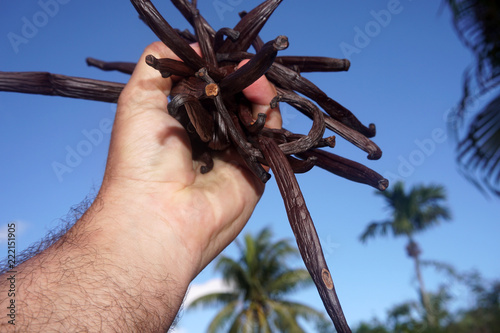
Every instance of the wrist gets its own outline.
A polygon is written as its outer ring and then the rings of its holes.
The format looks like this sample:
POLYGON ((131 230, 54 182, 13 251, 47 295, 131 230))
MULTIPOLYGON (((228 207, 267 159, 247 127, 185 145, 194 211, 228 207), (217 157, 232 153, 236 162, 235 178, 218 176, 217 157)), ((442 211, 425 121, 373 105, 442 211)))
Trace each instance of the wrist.
POLYGON ((173 232, 169 222, 164 220, 152 207, 152 203, 144 199, 147 195, 122 191, 105 191, 101 190, 93 204, 86 214, 84 222, 89 230, 97 230, 92 238, 93 245, 108 261, 128 270, 129 274, 134 280, 143 279, 148 279, 154 275, 155 279, 169 278, 180 289, 186 289, 191 281, 197 274, 197 263, 195 254, 189 252, 177 235, 173 232))

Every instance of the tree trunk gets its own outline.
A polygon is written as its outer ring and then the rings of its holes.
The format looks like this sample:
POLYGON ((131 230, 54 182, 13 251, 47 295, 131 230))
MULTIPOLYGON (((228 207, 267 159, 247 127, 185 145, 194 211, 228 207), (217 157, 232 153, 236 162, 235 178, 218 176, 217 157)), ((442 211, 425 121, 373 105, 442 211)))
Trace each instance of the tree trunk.
POLYGON ((419 290, 422 304, 425 310, 427 324, 431 327, 435 327, 436 325, 430 300, 428 293, 427 293, 421 272, 420 261, 419 257, 421 252, 419 247, 417 243, 410 237, 409 242, 406 248, 408 255, 414 259, 415 267, 416 274, 419 286, 419 290))

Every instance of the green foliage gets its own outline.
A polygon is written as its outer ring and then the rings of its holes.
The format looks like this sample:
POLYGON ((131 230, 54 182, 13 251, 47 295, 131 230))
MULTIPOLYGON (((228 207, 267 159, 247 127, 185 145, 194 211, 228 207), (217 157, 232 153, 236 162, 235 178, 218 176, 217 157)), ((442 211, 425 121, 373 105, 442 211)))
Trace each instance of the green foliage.
POLYGON ((443 186, 433 185, 427 186, 419 185, 412 188, 407 192, 405 190, 403 182, 398 182, 389 189, 383 192, 375 192, 377 195, 382 196, 391 212, 391 218, 384 221, 370 223, 359 238, 363 242, 378 235, 384 236, 391 232, 394 237, 403 236, 408 238, 408 243, 406 247, 407 255, 414 259, 416 275, 419 285, 419 290, 421 301, 425 309, 424 313, 429 326, 435 326, 437 318, 433 315, 431 301, 429 296, 425 290, 423 279, 420 270, 420 260, 419 258, 421 251, 417 243, 414 239, 414 234, 423 231, 432 226, 436 225, 442 220, 448 220, 451 216, 449 210, 443 203, 446 199, 446 194, 443 186))
POLYGON ((476 57, 476 64, 466 72, 466 80, 464 86, 464 95, 462 99, 462 105, 464 105, 476 94, 492 88, 500 83, 500 3, 495 0, 445 0, 452 12, 453 16, 453 23, 458 34, 465 45, 473 52, 476 57), (475 83, 479 87, 474 87, 475 83))
POLYGON ((475 184, 481 190, 485 187, 489 192, 500 196, 500 95, 494 99, 476 115, 470 124, 468 132, 461 140, 458 144, 458 154, 457 158, 461 166, 462 171, 468 180, 475 184))
POLYGON ((235 258, 221 255, 217 260, 215 269, 221 273, 225 281, 234 288, 231 292, 215 293, 203 296, 195 300, 189 307, 193 308, 201 306, 221 306, 221 309, 212 321, 207 331, 211 333, 220 332, 249 332, 253 333, 274 332, 283 332, 298 333, 305 332, 298 320, 305 320, 315 325, 318 332, 330 332, 334 331, 332 324, 323 313, 305 305, 287 300, 286 296, 290 293, 313 283, 307 270, 292 268, 288 265, 291 259, 298 256, 298 252, 289 240, 272 241, 272 232, 267 228, 259 232, 255 237, 248 234, 243 237, 243 241, 237 240, 236 244, 239 250, 239 256, 235 258))
POLYGON ((492 91, 496 90, 496 94, 484 108, 476 111, 473 119, 465 135, 459 141, 457 146, 458 154, 457 159, 465 176, 481 189, 485 188, 500 197, 500 96, 497 89, 500 84, 500 3, 496 0, 445 0, 452 12, 454 26, 464 44, 472 51, 476 58, 475 64, 466 69, 464 75, 463 96, 456 111, 457 115, 455 121, 451 123, 456 131, 464 120, 466 111, 470 110, 474 101, 492 91))
POLYGON ((381 323, 377 320, 375 319, 370 323, 364 322, 360 323, 358 327, 354 330, 354 332, 359 333, 390 333, 390 331, 381 323))
POLYGON ((374 319, 370 322, 362 322, 353 331, 357 333, 482 333, 500 333, 500 281, 487 282, 483 281, 477 272, 467 273, 458 273, 451 266, 440 263, 434 267, 440 267, 448 276, 448 282, 455 281, 465 285, 472 294, 473 304, 468 308, 451 311, 452 305, 457 296, 453 297, 453 293, 449 289, 450 283, 443 285, 435 292, 430 294, 433 314, 436 319, 437 325, 431 327, 426 322, 422 302, 414 301, 408 301, 393 306, 387 313, 387 317, 384 322, 374 319))
POLYGON ((393 236, 406 236, 411 237, 416 233, 425 230, 431 226, 438 224, 442 220, 449 220, 451 216, 448 208, 441 203, 446 200, 446 194, 445 190, 442 186, 434 185, 427 186, 419 185, 412 188, 406 193, 403 182, 398 182, 383 192, 376 191, 375 194, 383 197, 386 203, 387 207, 391 212, 391 218, 387 220, 379 222, 373 222, 368 226, 360 237, 361 241, 365 242, 369 239, 379 235, 384 236, 391 232, 393 236))

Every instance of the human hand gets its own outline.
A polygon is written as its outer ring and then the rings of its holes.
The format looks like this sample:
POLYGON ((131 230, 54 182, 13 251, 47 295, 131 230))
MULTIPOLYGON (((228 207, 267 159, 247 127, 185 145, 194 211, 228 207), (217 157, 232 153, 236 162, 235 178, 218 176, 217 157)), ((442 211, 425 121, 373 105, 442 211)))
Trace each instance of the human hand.
MULTIPOLYGON (((167 113, 168 96, 172 87, 172 79, 166 79, 144 62, 147 54, 160 58, 170 57, 176 59, 175 55, 161 43, 154 43, 146 48, 129 82, 120 95, 103 182, 100 191, 91 206, 79 220, 51 246, 16 267, 19 284, 16 294, 16 307, 19 311, 16 326, 22 331, 68 331, 75 327, 88 331, 165 331, 174 320, 191 281, 209 262, 237 236, 249 218, 264 189, 264 185, 244 165, 237 154, 230 150, 221 152, 214 159, 214 167, 209 173, 200 174, 200 162, 193 161, 189 139, 183 127, 167 113)), ((278 110, 270 110, 269 103, 275 94, 274 88, 264 77, 243 92, 253 104, 253 112, 268 114, 267 126, 280 127, 281 119, 278 110)), ((0 301, 6 308, 10 299, 6 298, 0 301)), ((7 287, 8 279, 3 279, 0 287, 7 287)))
MULTIPOLYGON (((167 113, 168 96, 173 83, 171 78, 165 79, 154 69, 148 66, 144 60, 149 53, 158 58, 171 58, 179 60, 164 44, 158 42, 147 46, 129 82, 120 96, 112 136, 107 166, 100 194, 103 204, 130 217, 127 222, 119 227, 135 230, 151 244, 162 243, 162 249, 187 270, 185 274, 192 279, 239 234, 253 211, 264 190, 264 184, 252 174, 234 151, 230 150, 222 152, 215 157, 213 170, 204 175, 200 173, 201 162, 193 161, 189 139, 184 128, 167 113)), ((266 127, 281 128, 281 117, 277 109, 270 110, 269 102, 277 93, 266 78, 262 77, 243 91, 253 106, 253 114, 263 113, 267 115, 266 127)), ((200 53, 197 45, 192 46, 200 53)))

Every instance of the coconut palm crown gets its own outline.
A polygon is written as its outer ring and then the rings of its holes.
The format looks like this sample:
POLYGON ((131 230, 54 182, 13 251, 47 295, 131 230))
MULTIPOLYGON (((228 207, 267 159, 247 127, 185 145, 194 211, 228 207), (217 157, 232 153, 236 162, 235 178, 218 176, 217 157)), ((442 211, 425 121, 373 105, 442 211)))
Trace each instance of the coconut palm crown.
POLYGON ((391 210, 391 218, 380 222, 371 222, 360 237, 361 241, 365 242, 370 238, 380 235, 386 235, 390 231, 395 236, 407 236, 413 239, 413 235, 439 223, 441 220, 449 220, 451 216, 448 208, 442 204, 446 199, 445 189, 442 186, 434 185, 427 186, 423 185, 418 185, 406 192, 404 186, 404 182, 398 182, 384 192, 375 192, 375 194, 384 198, 388 208, 391 210))
POLYGON ((414 260, 416 274, 419 286, 419 291, 422 303, 426 311, 426 318, 429 324, 433 326, 436 324, 430 299, 425 289, 420 267, 420 258, 421 250, 418 244, 414 239, 415 234, 437 224, 443 220, 449 220, 451 217, 449 210, 444 203, 446 199, 446 194, 443 186, 433 185, 427 186, 423 185, 419 185, 412 188, 406 193, 403 182, 398 182, 387 191, 375 193, 384 198, 388 207, 391 211, 391 218, 384 221, 370 223, 360 237, 361 242, 365 242, 370 238, 380 235, 387 235, 390 231, 394 237, 402 236, 408 238, 408 243, 406 246, 407 255, 414 260))
POLYGON ((331 325, 323 313, 308 306, 297 302, 287 300, 286 296, 292 292, 313 283, 307 270, 300 268, 292 268, 288 265, 293 257, 298 256, 298 251, 286 239, 272 242, 272 232, 266 227, 254 237, 249 234, 245 235, 242 242, 238 239, 236 243, 240 254, 236 259, 223 255, 218 258, 215 267, 223 276, 225 281, 232 287, 231 291, 214 293, 202 296, 192 302, 188 308, 221 306, 222 308, 214 318, 207 329, 208 333, 223 332, 250 332, 254 333, 267 332, 305 332, 298 319, 303 319, 315 325, 317 330, 322 332, 333 331, 331 325))

